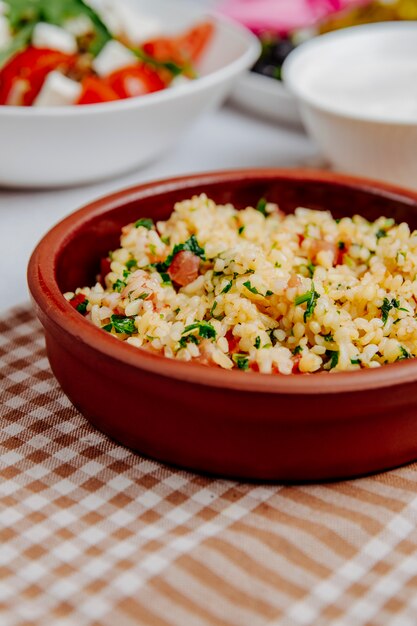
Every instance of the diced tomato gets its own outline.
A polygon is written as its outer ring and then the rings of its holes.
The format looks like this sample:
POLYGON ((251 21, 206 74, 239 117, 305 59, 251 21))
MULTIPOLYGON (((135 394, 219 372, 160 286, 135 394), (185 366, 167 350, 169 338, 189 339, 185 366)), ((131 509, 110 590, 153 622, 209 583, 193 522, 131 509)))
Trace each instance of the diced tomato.
POLYGON ((297 354, 292 357, 293 363, 292 373, 295 374, 300 372, 299 368, 299 364, 302 357, 301 354, 297 354))
POLYGON ((12 104, 28 106, 32 105, 40 91, 47 76, 51 71, 56 70, 68 71, 74 64, 76 59, 75 55, 70 55, 54 50, 29 47, 25 50, 17 54, 10 59, 0 71, 0 105, 9 104, 9 99, 12 95, 12 104))
POLYGON ((299 245, 300 247, 305 239, 305 236, 303 234, 298 234, 297 236, 299 241, 299 245))
POLYGON ((177 44, 185 58, 194 62, 198 60, 212 36, 214 29, 212 22, 203 22, 198 24, 182 35, 177 38, 177 44))
POLYGON ((82 80, 82 92, 77 104, 82 105, 94 104, 119 100, 119 96, 105 80, 94 76, 88 76, 82 80))
POLYGON ((97 280, 104 288, 105 286, 105 280, 104 280, 107 275, 111 270, 111 260, 109 257, 105 257, 101 259, 100 264, 100 273, 97 278, 97 280))
POLYGON ((232 355, 233 354, 238 351, 239 342, 240 340, 239 338, 234 336, 232 330, 228 330, 225 336, 228 342, 229 347, 229 351, 232 355))
POLYGON ((323 240, 317 240, 315 239, 311 241, 309 251, 309 255, 310 259, 314 260, 318 254, 322 251, 328 252, 328 251, 332 253, 332 264, 334 264, 336 260, 338 253, 338 246, 334 243, 323 240))
POLYGON ((154 39, 147 42, 143 45, 144 51, 150 56, 161 62, 166 62, 171 61, 181 65, 198 60, 212 36, 214 29, 213 24, 209 22, 204 22, 197 25, 178 37, 166 37, 154 39))
MULTIPOLYGON (((74 309, 79 310, 78 307, 87 301, 87 299, 85 295, 81 293, 74 295, 74 297, 70 300, 70 304, 72 305, 74 309)), ((79 311, 83 313, 84 315, 86 312, 85 310, 84 312, 81 310, 79 311)))
POLYGON ((258 363, 254 362, 253 361, 250 365, 250 369, 255 372, 260 372, 258 363))
POLYGON ((297 274, 293 273, 290 277, 288 281, 288 287, 291 288, 297 287, 300 286, 301 282, 301 280, 297 274))
POLYGON ((181 286, 186 286, 195 280, 198 276, 199 272, 200 260, 198 256, 187 250, 184 250, 179 252, 175 255, 169 268, 168 273, 172 281, 181 286))
POLYGON ((336 260, 335 265, 339 265, 343 264, 344 259, 344 255, 348 253, 350 245, 349 243, 345 242, 339 242, 338 245, 337 256, 336 260))
POLYGON ((147 65, 143 63, 138 63, 132 66, 126 67, 112 73, 107 79, 107 83, 120 99, 138 96, 158 91, 164 89, 166 85, 157 72, 147 65))

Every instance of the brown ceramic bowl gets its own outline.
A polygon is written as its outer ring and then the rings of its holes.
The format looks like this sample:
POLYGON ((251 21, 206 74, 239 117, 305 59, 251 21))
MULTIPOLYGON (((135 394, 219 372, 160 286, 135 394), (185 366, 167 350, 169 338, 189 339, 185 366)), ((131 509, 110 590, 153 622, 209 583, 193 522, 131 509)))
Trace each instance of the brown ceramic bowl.
POLYGON ((45 329, 47 352, 53 372, 71 401, 96 427, 123 444, 159 460, 197 470, 229 476, 258 479, 309 480, 352 476, 394 467, 417 458, 417 360, 404 361, 377 369, 346 373, 279 376, 225 370, 167 359, 117 341, 87 321, 65 301, 62 292, 93 283, 101 258, 118 245, 119 232, 122 226, 143 216, 165 219, 170 215, 174 202, 204 191, 218 203, 231 202, 241 209, 265 196, 289 213, 300 205, 316 209, 330 209, 335 217, 358 213, 371 220, 383 215, 408 222, 413 229, 417 228, 417 194, 382 184, 323 172, 271 170, 253 170, 203 174, 142 185, 99 200, 74 213, 54 227, 39 244, 31 258, 28 271, 29 285, 38 316, 45 329))

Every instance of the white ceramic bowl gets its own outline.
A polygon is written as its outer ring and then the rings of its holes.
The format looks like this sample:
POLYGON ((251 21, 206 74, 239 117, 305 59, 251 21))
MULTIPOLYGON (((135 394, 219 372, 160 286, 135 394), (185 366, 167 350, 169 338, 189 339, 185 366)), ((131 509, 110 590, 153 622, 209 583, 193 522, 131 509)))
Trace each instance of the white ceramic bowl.
MULTIPOLYGON (((206 110, 218 106, 231 90, 239 76, 253 64, 259 54, 259 44, 256 37, 242 27, 218 16, 210 16, 215 25, 215 34, 198 67, 200 77, 190 83, 145 96, 104 104, 44 109, 0 106, 0 134, 1 138, 0 163, 0 185, 22 187, 49 187, 80 184, 118 175, 146 164, 168 150, 179 140, 196 117, 206 110)), ((130 0, 145 13, 153 15, 169 26, 168 30, 174 32, 183 30, 196 21, 207 18, 207 13, 200 7, 182 0, 130 0)))
POLYGON ((291 53, 283 66, 283 76, 285 84, 297 99, 303 122, 325 155, 337 169, 416 188, 417 184, 417 22, 393 22, 354 27, 321 36, 301 46, 291 53))

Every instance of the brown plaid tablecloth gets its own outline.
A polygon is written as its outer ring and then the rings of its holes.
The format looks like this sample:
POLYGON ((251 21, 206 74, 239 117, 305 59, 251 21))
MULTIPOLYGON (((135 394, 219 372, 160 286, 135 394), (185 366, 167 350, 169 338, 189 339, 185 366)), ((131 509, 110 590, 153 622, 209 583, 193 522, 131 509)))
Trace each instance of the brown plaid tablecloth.
POLYGON ((267 626, 312 624, 416 626, 417 620, 417 465, 354 481, 304 486, 256 485, 204 477, 166 467, 128 451, 94 430, 66 399, 49 370, 41 330, 29 309, 20 307, 0 317, 0 626, 267 626))

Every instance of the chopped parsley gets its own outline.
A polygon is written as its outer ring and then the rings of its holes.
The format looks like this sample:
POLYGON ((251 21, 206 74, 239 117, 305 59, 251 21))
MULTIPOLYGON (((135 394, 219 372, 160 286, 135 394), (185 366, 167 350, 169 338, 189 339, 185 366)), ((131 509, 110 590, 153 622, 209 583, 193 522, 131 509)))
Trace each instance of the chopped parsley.
POLYGON ((249 366, 249 360, 247 356, 243 354, 242 354, 237 353, 233 354, 232 358, 235 363, 240 370, 248 370, 249 366))
POLYGON ((160 273, 162 280, 162 286, 171 286, 172 284, 171 278, 170 277, 168 273, 163 272, 161 273, 160 273))
POLYGON ((151 294, 144 292, 139 295, 138 299, 144 300, 149 297, 149 295, 151 294))
POLYGON ((387 232, 385 230, 381 229, 379 229, 376 233, 375 235, 377 240, 379 241, 382 238, 384 238, 388 236, 387 232))
POLYGON ((218 304, 216 300, 215 300, 210 311, 210 315, 213 317, 214 312, 218 304))
POLYGON ((274 295, 273 291, 269 290, 267 290, 265 296, 268 297, 274 295))
POLYGON ((331 369, 335 368, 339 361, 339 351, 333 351, 327 350, 326 352, 326 356, 330 357, 330 362, 329 360, 330 365, 330 369, 331 369))
POLYGON ((339 241, 337 245, 338 245, 338 249, 341 250, 341 251, 346 249, 346 245, 345 242, 341 241, 339 241))
POLYGON ((254 346, 257 350, 258 349, 260 348, 261 340, 259 336, 257 336, 255 340, 254 346))
POLYGON ((221 293, 228 293, 232 287, 232 285, 233 283, 231 279, 222 290, 221 293))
POLYGON ((309 260, 309 262, 306 267, 309 273, 309 277, 312 278, 313 278, 316 266, 313 264, 311 260, 309 260))
POLYGON ((304 323, 306 323, 308 318, 312 317, 315 308, 317 303, 317 300, 320 296, 320 294, 316 292, 314 287, 314 283, 312 281, 312 289, 304 294, 300 295, 295 299, 295 303, 297 306, 307 302, 306 310, 304 314, 304 323))
POLYGON ((198 330, 198 335, 202 338, 212 339, 216 337, 217 333, 213 326, 209 322, 201 321, 185 327, 185 329, 182 334, 183 336, 193 331, 194 330, 198 330))
POLYGON ((327 342, 332 342, 334 340, 333 335, 329 332, 328 334, 324 335, 323 336, 324 340, 327 342))
POLYGON ((154 223, 152 219, 148 218, 141 218, 135 222, 135 228, 143 227, 147 229, 148 230, 152 230, 154 227, 154 223))
POLYGON ((409 313, 408 309, 404 308, 405 307, 400 307, 400 301, 394 298, 390 300, 385 297, 382 306, 380 307, 381 313, 381 318, 385 326, 389 316, 389 313, 393 308, 409 313))
POLYGON ((137 268, 137 260, 135 259, 129 259, 125 264, 127 270, 131 271, 132 269, 137 268))
POLYGON ((255 294, 259 294, 258 289, 257 291, 256 287, 253 287, 250 281, 247 281, 243 283, 243 286, 247 288, 251 293, 255 294))
POLYGON ((122 291, 126 286, 126 282, 123 281, 119 279, 117 279, 115 283, 113 285, 113 290, 119 293, 123 292, 122 291))
POLYGON ((87 309, 87 304, 88 306, 89 302, 87 299, 84 299, 83 301, 76 305, 76 307, 75 307, 78 312, 82 314, 85 314, 87 309))
POLYGON ((199 344, 199 340, 195 335, 191 334, 190 335, 182 337, 181 338, 179 342, 179 344, 181 348, 185 348, 188 342, 197 345, 199 344))
POLYGON ((267 202, 266 198, 262 197, 258 202, 256 208, 256 210, 260 212, 265 217, 269 216, 268 215, 266 211, 267 202))
POLYGON ((297 355, 301 353, 302 351, 302 346, 299 345, 295 347, 292 352, 293 355, 297 355))
POLYGON ((396 360, 398 361, 407 359, 412 358, 412 355, 407 351, 405 347, 401 346, 400 347, 401 354, 396 360))
POLYGON ((242 235, 245 229, 245 228, 244 224, 242 227, 241 225, 238 229, 238 234, 241 235, 242 235))
POLYGON ((108 332, 114 329, 117 334, 126 334, 130 335, 134 333, 136 329, 134 318, 130 318, 122 315, 112 315, 110 319, 110 323, 102 328, 108 332))
POLYGON ((356 365, 360 365, 361 362, 359 357, 355 358, 350 359, 351 364, 356 365))
POLYGON ((191 236, 185 243, 177 244, 174 246, 173 250, 164 261, 165 262, 155 264, 156 269, 161 273, 165 273, 170 266, 176 254, 182 251, 189 251, 199 257, 203 260, 205 260, 205 250, 199 245, 195 235, 191 235, 191 236))

